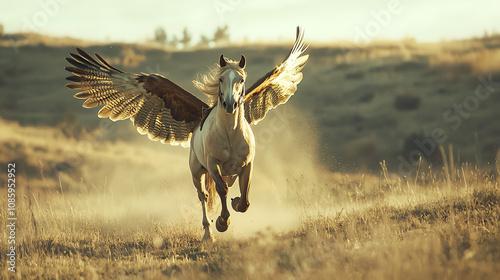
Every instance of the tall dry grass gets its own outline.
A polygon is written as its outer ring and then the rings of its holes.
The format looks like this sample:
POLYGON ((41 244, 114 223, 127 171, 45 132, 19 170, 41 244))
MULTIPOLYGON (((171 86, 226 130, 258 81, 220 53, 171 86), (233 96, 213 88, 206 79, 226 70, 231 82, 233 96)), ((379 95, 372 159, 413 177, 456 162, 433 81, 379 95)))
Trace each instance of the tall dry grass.
MULTIPOLYGON (((34 193, 20 197, 18 212, 19 225, 17 240, 17 279, 38 278, 74 278, 97 279, 110 278, 169 279, 190 279, 197 277, 220 279, 258 278, 263 279, 432 279, 495 279, 500 271, 500 186, 497 180, 468 170, 466 180, 449 183, 442 177, 429 184, 405 182, 394 178, 387 181, 382 177, 357 174, 330 174, 330 180, 322 186, 310 186, 315 195, 294 197, 303 202, 294 204, 302 213, 301 224, 294 229, 283 231, 262 230, 248 237, 240 237, 235 235, 221 236, 214 245, 204 244, 200 241, 201 227, 187 219, 169 223, 159 221, 145 206, 152 198, 142 195, 126 201, 116 201, 111 194, 96 190, 81 194, 51 193, 43 201, 34 193), (338 211, 323 211, 324 206, 338 211)), ((6 246, 2 245, 2 265, 5 269, 6 246)), ((2 268, 2 275, 6 278, 14 275, 2 268)), ((4 218, 6 206, 4 201, 1 207, 4 218)), ((2 244, 7 239, 4 229, 2 244)))
MULTIPOLYGON (((284 153, 272 143, 266 143, 277 153, 262 153, 265 160, 274 158, 274 171, 284 175, 272 179, 265 171, 273 166, 264 164, 256 170, 251 198, 252 205, 248 213, 230 216, 234 220, 228 232, 218 235, 215 244, 201 243, 201 211, 193 187, 174 159, 185 156, 159 152, 156 146, 143 147, 134 143, 117 142, 112 145, 105 141, 86 156, 81 166, 82 181, 49 181, 48 169, 42 163, 38 170, 41 179, 29 178, 18 187, 16 244, 17 262, 15 275, 6 270, 7 231, 2 228, 0 257, 2 277, 20 279, 105 279, 109 278, 158 279, 191 279, 199 277, 213 279, 449 279, 496 279, 500 270, 500 183, 495 176, 482 173, 468 165, 448 164, 447 171, 422 168, 413 178, 403 178, 389 172, 385 162, 381 163, 380 175, 328 172, 309 159, 311 151, 294 155, 284 153), (159 154, 173 162, 158 162, 164 168, 156 169, 146 162, 159 154), (290 174, 278 169, 287 166, 276 159, 278 154, 286 154, 281 160, 294 164, 290 174), (110 169, 109 164, 124 165, 110 169), (41 182, 46 187, 37 187, 33 185, 41 182), (139 176, 148 172, 150 176, 139 176)), ((13 137, 28 146, 36 144, 25 137, 17 139, 15 135, 29 135, 30 128, 16 127, 13 137)), ((1 218, 7 216, 7 202, 3 198, 0 207, 1 218)), ((79 140, 57 136, 59 144, 79 140)), ((285 150, 298 143, 291 143, 277 143, 285 150)), ((292 130, 285 130, 280 135, 293 134, 292 130)), ((0 197, 6 197, 6 190, 2 187, 0 197)), ((21 167, 19 176, 24 177, 21 167)))

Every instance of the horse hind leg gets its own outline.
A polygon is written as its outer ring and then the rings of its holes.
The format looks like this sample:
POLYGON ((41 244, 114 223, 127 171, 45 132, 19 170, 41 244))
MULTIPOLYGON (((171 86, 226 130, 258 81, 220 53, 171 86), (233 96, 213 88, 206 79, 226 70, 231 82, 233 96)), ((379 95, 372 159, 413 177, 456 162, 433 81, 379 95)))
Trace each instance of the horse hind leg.
MULTIPOLYGON (((202 211, 203 215, 202 224, 205 232, 202 240, 212 242, 214 241, 214 237, 211 228, 211 222, 208 218, 207 207, 207 202, 211 201, 210 196, 208 192, 203 188, 202 183, 202 177, 204 173, 207 177, 208 175, 206 171, 196 159, 191 153, 190 158, 190 168, 191 168, 193 184, 194 184, 197 190, 198 196, 202 206, 202 211)), ((207 180, 204 181, 207 183, 207 180)))
POLYGON ((198 197, 201 203, 202 207, 202 211, 203 215, 202 224, 205 232, 203 237, 203 241, 209 241, 213 242, 214 241, 214 237, 211 228, 211 222, 208 218, 207 207, 207 202, 209 199, 209 194, 203 189, 202 184, 201 176, 193 176, 193 182, 196 188, 198 193, 198 197))

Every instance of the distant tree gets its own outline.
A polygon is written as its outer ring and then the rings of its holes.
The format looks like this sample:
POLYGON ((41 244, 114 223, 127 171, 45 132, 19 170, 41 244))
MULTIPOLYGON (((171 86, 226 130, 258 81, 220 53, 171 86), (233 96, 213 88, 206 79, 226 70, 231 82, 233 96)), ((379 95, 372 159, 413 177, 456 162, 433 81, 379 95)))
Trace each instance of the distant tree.
POLYGON ((0 36, 1 38, 4 34, 4 28, 3 24, 0 24, 0 36))
POLYGON ((164 28, 160 27, 157 27, 155 31, 155 41, 162 44, 165 44, 167 40, 167 36, 165 31, 164 28))
POLYGON ((212 40, 210 40, 207 36, 203 35, 201 35, 199 43, 196 45, 199 47, 209 47, 209 45, 212 40))
POLYGON ((182 43, 184 48, 187 48, 189 45, 191 41, 191 35, 188 31, 187 28, 184 28, 183 32, 183 36, 181 40, 178 42, 182 43))
POLYGON ((172 40, 170 41, 169 41, 168 45, 172 48, 176 49, 179 42, 179 41, 176 35, 174 35, 172 40))
POLYGON ((214 41, 217 45, 221 45, 229 43, 228 25, 223 26, 225 27, 218 27, 214 35, 214 41))

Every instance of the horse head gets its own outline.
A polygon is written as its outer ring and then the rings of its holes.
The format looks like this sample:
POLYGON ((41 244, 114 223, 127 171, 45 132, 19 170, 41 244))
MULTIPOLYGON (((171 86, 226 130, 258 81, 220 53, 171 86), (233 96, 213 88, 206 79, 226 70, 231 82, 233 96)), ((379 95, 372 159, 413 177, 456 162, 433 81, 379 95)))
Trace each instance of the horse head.
POLYGON ((242 55, 240 60, 237 64, 226 60, 222 53, 219 60, 220 67, 226 67, 230 63, 234 64, 235 67, 230 67, 221 74, 219 78, 219 95, 220 103, 228 114, 234 114, 239 105, 243 103, 245 94, 245 78, 246 74, 243 70, 246 65, 246 58, 242 55))

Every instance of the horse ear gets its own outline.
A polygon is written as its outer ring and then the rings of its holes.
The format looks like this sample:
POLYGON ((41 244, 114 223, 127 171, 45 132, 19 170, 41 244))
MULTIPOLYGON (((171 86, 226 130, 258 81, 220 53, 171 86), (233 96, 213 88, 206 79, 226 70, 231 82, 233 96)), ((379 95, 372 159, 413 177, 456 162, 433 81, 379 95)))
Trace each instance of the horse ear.
POLYGON ((241 55, 241 60, 240 58, 239 64, 240 68, 244 69, 246 65, 246 59, 244 55, 241 55))
POLYGON ((222 53, 219 59, 219 63, 220 67, 225 67, 227 63, 225 59, 223 54, 222 53))

